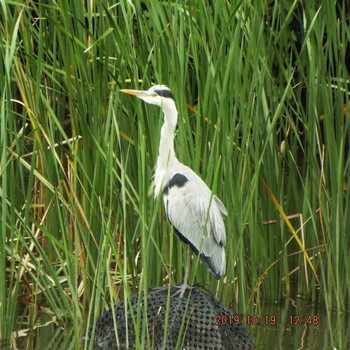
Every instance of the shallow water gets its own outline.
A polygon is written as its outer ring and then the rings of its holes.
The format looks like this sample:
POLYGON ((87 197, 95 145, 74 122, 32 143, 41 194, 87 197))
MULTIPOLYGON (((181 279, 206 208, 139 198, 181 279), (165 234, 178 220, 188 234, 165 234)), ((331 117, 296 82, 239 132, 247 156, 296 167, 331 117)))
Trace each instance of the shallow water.
POLYGON ((349 314, 338 315, 335 313, 331 315, 330 322, 327 321, 327 316, 324 310, 302 306, 302 305, 297 308, 287 304, 285 305, 265 305, 260 318, 260 325, 247 325, 246 328, 253 339, 257 350, 274 349, 284 349, 288 350, 305 349, 345 349, 350 349, 349 320, 349 314), (328 327, 330 323, 333 327, 328 327))
MULTIPOLYGON (((328 324, 326 313, 322 310, 311 308, 301 305, 296 308, 289 303, 283 305, 267 304, 263 306, 261 312, 230 320, 220 319, 219 314, 216 321, 223 322, 222 327, 225 327, 225 322, 241 322, 252 338, 257 350, 276 349, 286 350, 307 349, 350 349, 350 327, 348 314, 337 315, 336 313, 332 314, 328 324), (332 323, 332 327, 327 326, 332 323)), ((19 327, 19 333, 13 337, 13 347, 9 344, 2 344, 1 349, 35 349, 66 350, 84 348, 83 342, 79 337, 75 340, 73 327, 63 327, 57 324, 53 318, 47 315, 42 315, 36 322, 35 330, 29 330, 26 318, 22 316, 22 323, 19 327)), ((85 331, 81 329, 81 335, 85 331)))

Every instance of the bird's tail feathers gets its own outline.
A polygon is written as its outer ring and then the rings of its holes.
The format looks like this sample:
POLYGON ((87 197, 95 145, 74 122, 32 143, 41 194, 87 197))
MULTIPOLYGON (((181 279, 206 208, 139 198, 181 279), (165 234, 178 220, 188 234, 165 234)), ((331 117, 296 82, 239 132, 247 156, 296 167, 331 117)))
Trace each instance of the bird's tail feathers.
POLYGON ((217 279, 221 279, 225 276, 226 272, 226 261, 224 248, 220 247, 216 247, 218 248, 213 251, 213 254, 210 256, 206 256, 206 255, 202 253, 200 254, 200 258, 202 262, 208 269, 217 279))

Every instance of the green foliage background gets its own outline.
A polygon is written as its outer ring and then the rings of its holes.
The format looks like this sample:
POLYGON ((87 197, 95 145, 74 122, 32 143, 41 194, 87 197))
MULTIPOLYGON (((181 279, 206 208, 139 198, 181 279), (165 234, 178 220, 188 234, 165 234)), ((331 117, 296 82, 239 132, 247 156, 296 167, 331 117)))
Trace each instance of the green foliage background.
POLYGON ((30 313, 52 312, 59 322, 72 321, 77 344, 82 333, 81 322, 91 325, 101 312, 117 301, 149 287, 182 282, 185 248, 173 235, 165 219, 160 200, 154 200, 150 188, 162 119, 161 111, 120 93, 119 88, 148 88, 153 83, 166 83, 175 95, 180 116, 175 148, 180 160, 194 169, 222 200, 230 213, 225 221, 227 229, 227 277, 218 284, 199 263, 190 276, 211 290, 224 303, 241 312, 258 308, 263 301, 279 301, 284 298, 300 296, 328 310, 349 311, 350 287, 345 277, 350 275, 349 125, 349 41, 350 37, 349 8, 345 1, 286 2, 214 1, 68 1, 2 1, 0 5, 1 31, 0 98, 0 199, 1 223, 0 252, 0 339, 9 339, 23 305, 37 305, 30 313))

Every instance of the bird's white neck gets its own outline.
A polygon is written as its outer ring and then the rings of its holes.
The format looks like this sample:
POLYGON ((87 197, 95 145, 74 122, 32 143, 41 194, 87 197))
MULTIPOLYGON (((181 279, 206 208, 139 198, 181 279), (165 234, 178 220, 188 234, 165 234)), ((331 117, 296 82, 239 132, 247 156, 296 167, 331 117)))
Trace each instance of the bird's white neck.
POLYGON ((179 162, 175 154, 174 147, 174 143, 175 131, 178 117, 176 108, 175 104, 173 100, 169 100, 161 106, 164 114, 164 122, 161 131, 160 139, 159 150, 155 172, 155 196, 157 197, 161 191, 164 185, 164 181, 167 174, 167 168, 176 166, 174 165, 179 162))

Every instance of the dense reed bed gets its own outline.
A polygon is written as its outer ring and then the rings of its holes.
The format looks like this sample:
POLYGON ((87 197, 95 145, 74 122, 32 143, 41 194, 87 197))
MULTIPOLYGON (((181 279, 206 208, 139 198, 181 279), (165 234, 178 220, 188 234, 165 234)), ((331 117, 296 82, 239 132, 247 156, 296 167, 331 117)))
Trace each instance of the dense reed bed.
MULTIPOLYGON (((180 116, 176 141, 176 151, 181 161, 194 169, 223 201, 230 215, 225 219, 227 230, 227 277, 218 283, 200 264, 192 268, 191 278, 207 287, 224 303, 242 313, 258 310, 262 302, 302 297, 330 312, 349 312, 350 285, 345 277, 350 275, 350 205, 349 184, 350 172, 349 63, 349 9, 345 1, 290 2, 203 1, 75 1, 52 1, 0 2, 1 31, 0 98, 0 200, 1 222, 0 251, 0 339, 9 340, 24 306, 29 307, 32 322, 41 313, 52 313, 59 324, 72 323, 75 342, 80 343, 80 337, 111 304, 154 286, 182 282, 186 249, 175 237, 166 221, 160 200, 153 199, 151 181, 156 158, 162 115, 158 108, 147 106, 119 92, 120 88, 148 88, 153 83, 166 83, 175 95, 180 116)), ((339 339, 333 337, 334 346, 339 346, 339 339)))

